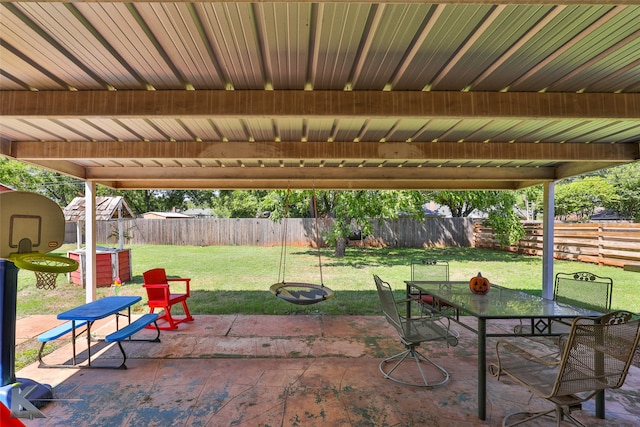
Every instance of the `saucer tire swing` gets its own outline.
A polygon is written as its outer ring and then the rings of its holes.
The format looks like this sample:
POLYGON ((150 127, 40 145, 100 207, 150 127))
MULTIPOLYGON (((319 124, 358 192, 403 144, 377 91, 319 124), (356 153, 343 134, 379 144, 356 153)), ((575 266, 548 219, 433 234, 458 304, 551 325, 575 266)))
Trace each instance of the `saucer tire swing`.
POLYGON ((321 284, 316 284, 296 282, 281 282, 272 285, 269 290, 276 296, 288 302, 299 305, 309 305, 317 303, 333 297, 334 294, 332 290, 321 284))
POLYGON ((313 203, 315 222, 316 245, 318 252, 318 260, 320 279, 320 284, 301 282, 289 282, 285 281, 286 252, 287 226, 289 210, 289 199, 290 189, 287 193, 285 212, 286 211, 284 222, 278 282, 270 286, 270 290, 273 295, 290 303, 300 305, 309 305, 324 301, 333 297, 335 293, 323 284, 322 275, 322 265, 319 238, 318 219, 315 192, 313 194, 313 203))

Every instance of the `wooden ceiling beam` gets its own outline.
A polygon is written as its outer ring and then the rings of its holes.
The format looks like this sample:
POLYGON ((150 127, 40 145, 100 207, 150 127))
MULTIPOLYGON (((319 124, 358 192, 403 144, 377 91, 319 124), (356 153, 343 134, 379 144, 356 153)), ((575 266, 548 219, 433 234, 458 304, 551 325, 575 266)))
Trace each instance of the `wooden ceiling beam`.
POLYGON ((85 179, 85 168, 77 164, 70 161, 62 160, 31 160, 15 159, 20 160, 35 166, 41 167, 50 171, 59 173, 75 177, 81 179, 85 179))
POLYGON ((97 142, 75 141, 23 141, 6 144, 2 154, 26 161, 46 160, 111 159, 164 159, 265 160, 269 159, 282 160, 292 159, 319 160, 434 160, 541 161, 629 162, 640 158, 639 144, 532 143, 482 142, 326 142, 248 142, 150 141, 123 142, 115 141, 97 142))
POLYGON ((554 180, 554 168, 521 167, 517 168, 473 167, 462 168, 454 167, 427 167, 419 168, 373 167, 362 168, 354 167, 332 168, 304 167, 292 168, 267 167, 263 168, 221 167, 151 167, 137 168, 115 167, 88 167, 86 171, 86 178, 90 180, 110 181, 123 180, 227 180, 297 180, 301 179, 365 181, 374 180, 418 180, 441 181, 454 180, 509 181, 526 181, 530 180, 543 181, 554 180))
MULTIPOLYGON (((274 180, 265 180, 257 178, 242 180, 203 180, 193 181, 171 180, 134 180, 111 182, 96 182, 118 190, 154 189, 218 189, 253 190, 293 189, 362 190, 366 189, 377 190, 514 190, 525 187, 519 182, 470 180, 472 181, 465 181, 397 180, 393 181, 384 180, 354 181, 347 181, 339 179, 334 179, 318 181, 310 179, 274 180)), ((534 185, 542 182, 532 182, 528 185, 534 185)))
POLYGON ((235 117, 240 118, 263 117, 299 117, 436 118, 579 118, 638 119, 640 115, 640 93, 550 93, 527 92, 391 91, 261 91, 257 90, 229 91, 201 90, 195 91, 173 90, 145 91, 124 90, 120 91, 4 91, 0 103, 0 118, 138 118, 235 117))
POLYGON ((619 163, 607 163, 607 162, 595 164, 592 162, 588 162, 577 162, 567 163, 557 167, 554 180, 558 180, 587 173, 592 172, 596 170, 603 169, 610 167, 619 166, 619 163))

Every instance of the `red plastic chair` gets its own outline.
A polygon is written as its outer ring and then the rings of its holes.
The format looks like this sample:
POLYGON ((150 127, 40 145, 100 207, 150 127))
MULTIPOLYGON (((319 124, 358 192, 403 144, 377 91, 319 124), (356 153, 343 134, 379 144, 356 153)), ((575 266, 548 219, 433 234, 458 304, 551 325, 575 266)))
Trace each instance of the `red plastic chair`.
POLYGON ((150 308, 150 313, 153 313, 156 308, 164 309, 164 314, 157 319, 165 319, 169 325, 160 327, 163 330, 170 330, 177 329, 179 323, 186 322, 194 320, 189 311, 185 300, 190 296, 190 278, 167 278, 165 269, 161 268, 155 268, 147 271, 143 273, 144 287, 146 289, 148 298, 148 304, 150 308), (177 319, 171 316, 171 307, 177 303, 181 303, 186 317, 177 319), (184 282, 186 286, 186 293, 171 293, 169 285, 170 282, 184 282))

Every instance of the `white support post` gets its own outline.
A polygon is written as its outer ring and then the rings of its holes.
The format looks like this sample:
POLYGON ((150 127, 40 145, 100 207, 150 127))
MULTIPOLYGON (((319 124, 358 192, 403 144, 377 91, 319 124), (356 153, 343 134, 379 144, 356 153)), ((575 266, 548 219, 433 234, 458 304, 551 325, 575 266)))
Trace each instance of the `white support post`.
POLYGON ((544 185, 544 199, 543 234, 543 252, 542 259, 543 263, 542 284, 542 297, 548 299, 553 299, 554 267, 553 269, 554 257, 554 219, 555 215, 554 206, 554 182, 546 182, 544 185))
POLYGON ((82 248, 83 236, 84 220, 79 219, 76 223, 76 228, 77 248, 78 250, 82 248))
POLYGON ((123 220, 122 203, 120 203, 118 207, 118 216, 117 220, 118 228, 118 248, 121 252, 122 251, 124 247, 124 229, 123 220))
POLYGON ((86 299, 87 303, 96 300, 97 291, 96 244, 96 210, 95 183, 90 181, 85 181, 85 236, 86 242, 85 249, 86 271, 85 281, 86 299))

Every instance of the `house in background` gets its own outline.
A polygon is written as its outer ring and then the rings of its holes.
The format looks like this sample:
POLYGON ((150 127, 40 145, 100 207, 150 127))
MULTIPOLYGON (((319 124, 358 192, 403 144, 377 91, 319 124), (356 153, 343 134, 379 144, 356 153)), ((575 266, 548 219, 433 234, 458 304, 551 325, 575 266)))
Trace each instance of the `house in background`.
POLYGON ((142 219, 164 219, 162 220, 171 219, 184 219, 193 218, 192 216, 177 212, 149 212, 142 214, 142 219))
POLYGON ((215 216, 213 211, 212 209, 200 208, 193 208, 182 211, 183 214, 193 217, 198 218, 211 218, 215 216))

